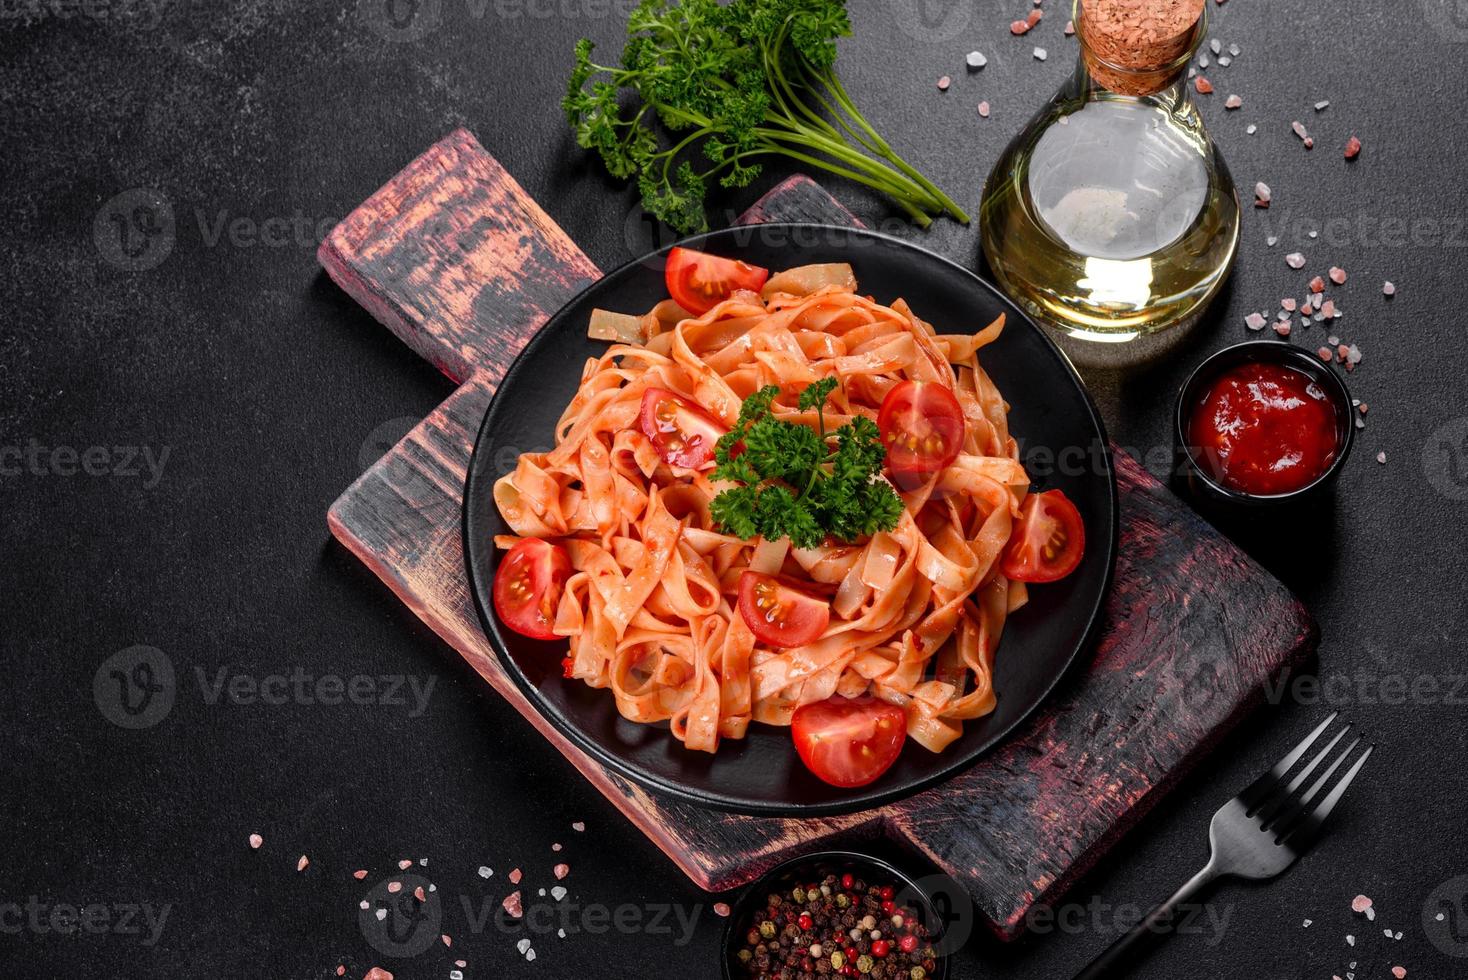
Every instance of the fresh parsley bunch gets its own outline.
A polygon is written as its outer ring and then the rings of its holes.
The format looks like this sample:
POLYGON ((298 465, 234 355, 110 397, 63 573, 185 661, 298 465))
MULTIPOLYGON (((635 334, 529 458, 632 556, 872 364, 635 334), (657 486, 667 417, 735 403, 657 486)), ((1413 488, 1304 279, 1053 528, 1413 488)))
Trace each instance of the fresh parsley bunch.
POLYGON ((919 225, 928 226, 931 215, 947 213, 967 224, 968 216, 935 185, 895 153, 856 108, 834 70, 836 39, 852 33, 843 0, 644 0, 628 17, 628 38, 618 66, 593 63, 591 40, 579 40, 563 106, 581 147, 598 151, 613 176, 637 179, 645 209, 679 232, 701 231, 708 226, 703 203, 708 181, 715 178, 725 187, 746 187, 761 171, 760 157, 779 154, 867 185, 892 197, 919 225), (652 125, 656 118, 673 137, 666 144, 652 125), (623 89, 634 92, 636 99, 623 98, 623 89))
POLYGON ((738 422, 716 445, 714 479, 740 484, 717 494, 711 502, 711 514, 727 531, 745 540, 758 535, 772 541, 787 536, 797 548, 817 547, 828 535, 844 542, 896 527, 905 505, 890 484, 878 477, 886 456, 876 424, 860 415, 834 432, 835 449, 829 445, 823 413, 824 402, 839 382, 828 377, 807 387, 798 398, 801 411, 817 410, 820 431, 770 415, 770 406, 781 388, 767 385, 743 401, 738 422))

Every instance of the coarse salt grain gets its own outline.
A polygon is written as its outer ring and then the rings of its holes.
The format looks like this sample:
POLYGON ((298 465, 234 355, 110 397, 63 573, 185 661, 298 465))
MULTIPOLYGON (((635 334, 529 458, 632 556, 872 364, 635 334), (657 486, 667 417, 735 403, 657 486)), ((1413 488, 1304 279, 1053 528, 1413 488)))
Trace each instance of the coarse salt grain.
POLYGON ((1344 151, 1344 155, 1345 159, 1350 160, 1354 159, 1359 155, 1362 145, 1358 137, 1352 135, 1347 142, 1344 151))
POLYGON ((1313 277, 1308 286, 1309 291, 1313 294, 1323 292, 1325 285, 1324 278, 1318 275, 1313 277))
POLYGON ((1305 919, 1302 924, 1302 928, 1309 928, 1312 924, 1313 920, 1309 919, 1305 919))
POLYGON ((1274 326, 1274 330, 1279 336, 1286 337, 1290 336, 1291 332, 1291 325, 1287 322, 1277 322, 1274 326))
POLYGON ((1392 974, 1397 980, 1401 980, 1406 977, 1407 972, 1405 968, 1401 966, 1393 966, 1391 969, 1392 974))
POLYGON ((1252 312, 1245 317, 1245 323, 1248 328, 1253 331, 1257 331, 1261 329, 1265 326, 1266 321, 1264 316, 1257 312, 1252 312))
POLYGON ((441 941, 445 947, 452 947, 452 939, 450 935, 446 934, 442 934, 440 937, 441 941))
POLYGON ((552 887, 550 890, 551 897, 556 901, 560 901, 567 895, 567 889, 563 886, 558 885, 552 887))
POLYGON ((1348 945, 1353 946, 1355 945, 1355 939, 1354 935, 1347 935, 1346 940, 1348 945))
POLYGON ((394 976, 391 972, 379 967, 373 967, 364 976, 363 980, 394 980, 394 976))
POLYGON ((1256 183, 1255 190, 1255 206, 1261 208, 1268 208, 1272 199, 1272 192, 1270 186, 1261 181, 1256 183))
POLYGON ((1234 110, 1240 108, 1243 103, 1242 98, 1236 94, 1230 94, 1225 101, 1225 108, 1229 110, 1234 110))
POLYGON ((721 902, 713 904, 713 909, 716 915, 723 917, 728 917, 731 913, 731 908, 727 903, 721 902))
POLYGON ((1281 306, 1285 311, 1294 312, 1297 308, 1297 304, 1295 299, 1287 297, 1281 300, 1281 306))
POLYGON ((403 859, 398 862, 398 866, 400 870, 405 870, 412 866, 412 859, 403 859))
POLYGON ((1045 48, 1036 46, 1033 50, 1033 55, 1036 60, 1045 61, 1048 57, 1048 53, 1045 48))
POLYGON ((978 113, 981 118, 989 118, 991 109, 989 101, 981 101, 978 106, 978 113))
POLYGON ((557 880, 563 880, 569 873, 569 865, 562 863, 554 865, 553 873, 557 880))
POLYGON ((1292 130, 1301 140, 1305 140, 1309 138, 1307 131, 1303 124, 1298 121, 1292 121, 1291 126, 1292 130))
POLYGON ((974 70, 979 70, 985 67, 987 63, 987 57, 981 52, 976 50, 970 52, 966 57, 966 64, 969 69, 974 70))
POLYGON ((395 894, 401 891, 402 887, 402 883, 399 881, 390 881, 387 885, 387 891, 391 894, 395 894))
MULTIPOLYGON (((1386 454, 1383 450, 1377 453, 1376 459, 1379 464, 1385 464, 1387 460, 1386 454)), ((1401 974, 1398 974, 1399 977, 1401 974)))
POLYGON ((1319 112, 1325 110, 1330 104, 1328 100, 1323 100, 1315 103, 1314 107, 1315 111, 1319 112))
POLYGON ((508 876, 512 884, 519 884, 523 877, 521 869, 517 867, 510 872, 508 876))
POLYGON ((477 873, 482 878, 486 879, 490 878, 493 873, 492 869, 486 866, 480 866, 477 873))
POLYGON ((424 888, 421 886, 416 886, 414 892, 414 896, 417 901, 421 903, 426 902, 426 894, 424 888))
POLYGON ((1301 253, 1296 252, 1288 254, 1285 258, 1286 264, 1295 269, 1303 268, 1306 261, 1305 256, 1301 253))
POLYGON ((1230 55, 1222 55, 1217 58, 1217 64, 1222 67, 1229 67, 1233 61, 1230 55))
POLYGON ((298 861, 297 868, 298 872, 304 871, 309 864, 309 858, 303 854, 298 861))
POLYGON ((385 921, 387 914, 387 908, 378 908, 374 914, 378 921, 385 921))
POLYGON ((584 822, 579 821, 571 823, 571 827, 576 833, 584 832, 585 828, 584 822))
POLYGON ((1257 131, 1257 125, 1253 124, 1249 124, 1246 128, 1246 135, 1254 135, 1257 131))
POLYGON ((1329 271, 1329 277, 1331 281, 1338 285, 1344 284, 1347 280, 1347 274, 1345 270, 1339 267, 1331 267, 1329 271))
POLYGON ((1030 26, 1026 21, 1020 20, 1016 20, 1011 23, 1010 28, 1012 34, 1018 36, 1024 35, 1030 30, 1030 26))
POLYGON ((951 81, 950 76, 944 75, 937 80, 937 88, 941 91, 946 91, 950 87, 951 81))
POLYGON ((518 952, 523 955, 531 948, 531 940, 527 938, 522 938, 517 942, 516 947, 518 952))
POLYGON ((1333 356, 1330 348, 1326 346, 1322 346, 1318 349, 1317 354, 1322 361, 1329 362, 1333 356))
POLYGON ((368 871, 364 869, 360 869, 353 872, 353 877, 358 880, 362 880, 366 878, 368 874, 368 871))
POLYGON ((1033 28, 1039 24, 1043 17, 1043 11, 1039 9, 1033 9, 1027 14, 1026 22, 1029 28, 1033 28))
POLYGON ((346 969, 344 965, 338 965, 336 972, 336 976, 342 976, 346 973, 346 969))
POLYGON ((551 849, 554 852, 560 852, 562 849, 562 845, 558 842, 552 844, 551 849))
POLYGON ((1396 289, 1395 285, 1390 280, 1383 283, 1382 291, 1383 295, 1390 297, 1395 295, 1396 289))
POLYGON ((1358 895, 1352 900, 1351 907, 1352 911, 1358 913, 1363 913, 1372 907, 1373 903, 1371 899, 1364 895, 1358 895))
POLYGON ((1209 44, 1210 50, 1216 55, 1221 53, 1222 49, 1222 43, 1217 39, 1212 39, 1209 44))
POLYGON ((1073 36, 1075 32, 1074 21, 1072 20, 1068 20, 1064 29, 1064 34, 1067 36, 1073 36))
POLYGON ((250 834, 248 839, 249 845, 252 849, 259 849, 263 843, 263 838, 257 833, 250 834))
POLYGON ((1205 77, 1200 75, 1195 78, 1195 89, 1200 94, 1211 94, 1214 90, 1210 81, 1205 77))
POLYGON ((502 900, 502 907, 511 917, 520 918, 523 916, 523 909, 521 892, 516 890, 502 900))

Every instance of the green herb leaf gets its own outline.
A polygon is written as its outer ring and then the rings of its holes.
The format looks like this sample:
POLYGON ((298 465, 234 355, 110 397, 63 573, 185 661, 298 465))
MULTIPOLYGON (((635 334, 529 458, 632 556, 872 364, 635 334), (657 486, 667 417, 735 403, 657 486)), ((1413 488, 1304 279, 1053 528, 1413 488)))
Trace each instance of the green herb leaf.
POLYGON ((825 438, 823 405, 840 383, 833 377, 810 384, 798 397, 797 406, 802 412, 817 410, 820 430, 777 418, 771 410, 780 388, 768 385, 744 400, 737 424, 716 444, 713 480, 736 484, 713 497, 710 514, 727 532, 746 540, 758 536, 772 541, 787 536, 796 547, 816 547, 829 536, 848 543, 897 526, 905 505, 890 484, 878 476, 886 457, 876 424, 860 415, 825 438))

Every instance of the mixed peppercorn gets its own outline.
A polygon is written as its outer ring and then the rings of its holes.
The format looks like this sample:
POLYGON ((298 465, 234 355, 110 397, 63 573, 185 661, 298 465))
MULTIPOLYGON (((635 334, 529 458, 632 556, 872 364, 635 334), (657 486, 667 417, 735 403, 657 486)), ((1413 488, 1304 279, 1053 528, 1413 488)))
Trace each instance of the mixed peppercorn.
POLYGON ((762 980, 812 980, 819 977, 861 977, 876 980, 927 980, 936 970, 937 956, 921 918, 905 907, 896 906, 893 886, 870 884, 850 874, 828 875, 818 884, 797 885, 786 895, 771 894, 750 924, 736 955, 746 977, 762 980))

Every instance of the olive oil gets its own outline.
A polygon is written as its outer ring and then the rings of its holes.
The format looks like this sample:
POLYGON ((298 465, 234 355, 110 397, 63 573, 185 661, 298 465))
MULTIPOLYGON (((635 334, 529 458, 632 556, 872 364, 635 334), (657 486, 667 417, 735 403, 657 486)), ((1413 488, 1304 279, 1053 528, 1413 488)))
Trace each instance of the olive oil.
POLYGON ((981 205, 980 222, 985 255, 1000 285, 1029 313, 1072 338, 1113 343, 1129 341, 1194 322, 1228 276, 1237 250, 1240 214, 1232 178, 1190 98, 1184 69, 1204 30, 1201 8, 1180 49, 1169 50, 1165 63, 1147 67, 1143 51, 1128 69, 1087 51, 1086 12, 1107 6, 1105 0, 1088 0, 1075 10, 1083 51, 1074 75, 1007 147, 988 178, 981 205))

